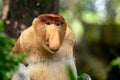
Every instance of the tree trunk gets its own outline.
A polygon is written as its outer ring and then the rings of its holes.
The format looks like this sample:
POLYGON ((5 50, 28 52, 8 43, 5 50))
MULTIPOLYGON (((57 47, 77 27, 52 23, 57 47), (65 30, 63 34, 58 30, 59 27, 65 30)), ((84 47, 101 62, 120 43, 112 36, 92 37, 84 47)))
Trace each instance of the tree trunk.
POLYGON ((53 13, 58 14, 59 10, 59 0, 3 0, 3 6, 4 4, 3 8, 2 17, 3 22, 4 20, 5 32, 9 37, 14 38, 15 38, 15 39, 19 37, 20 33, 25 29, 31 25, 33 19, 39 15, 45 13, 53 13))

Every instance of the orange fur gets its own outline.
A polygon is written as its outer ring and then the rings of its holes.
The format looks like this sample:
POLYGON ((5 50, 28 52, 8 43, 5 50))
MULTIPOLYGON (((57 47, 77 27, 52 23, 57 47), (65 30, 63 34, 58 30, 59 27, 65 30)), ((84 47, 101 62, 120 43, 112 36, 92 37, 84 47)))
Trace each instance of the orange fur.
POLYGON ((67 72, 68 65, 72 69, 76 77, 77 77, 76 67, 75 66, 73 54, 73 48, 75 44, 75 38, 73 32, 67 26, 66 22, 63 17, 58 15, 52 14, 42 14, 44 15, 40 15, 39 17, 34 19, 33 22, 32 26, 27 29, 24 31, 22 33, 12 51, 11 54, 15 54, 23 52, 25 52, 29 55, 25 58, 24 62, 27 64, 28 64, 26 71, 30 78, 30 80, 69 80, 68 71, 67 72), (49 24, 50 21, 50 26, 49 24))

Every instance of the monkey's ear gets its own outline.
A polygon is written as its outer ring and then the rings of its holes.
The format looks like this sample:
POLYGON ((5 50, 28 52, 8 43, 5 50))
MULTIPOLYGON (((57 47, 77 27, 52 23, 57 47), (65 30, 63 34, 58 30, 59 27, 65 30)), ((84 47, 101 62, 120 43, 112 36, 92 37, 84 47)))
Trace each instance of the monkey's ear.
POLYGON ((34 25, 38 23, 39 22, 39 18, 34 18, 33 23, 32 21, 32 25, 34 25))
POLYGON ((20 43, 20 39, 18 39, 11 52, 9 53, 12 54, 17 54, 22 52, 22 48, 20 43))

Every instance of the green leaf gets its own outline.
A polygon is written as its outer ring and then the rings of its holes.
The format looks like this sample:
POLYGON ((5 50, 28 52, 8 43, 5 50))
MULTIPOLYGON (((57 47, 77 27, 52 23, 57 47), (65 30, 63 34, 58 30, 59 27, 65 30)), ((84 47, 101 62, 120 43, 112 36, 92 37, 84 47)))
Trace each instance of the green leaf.
POLYGON ((117 58, 111 61, 111 65, 114 66, 119 66, 120 64, 120 57, 117 57, 117 58))
POLYGON ((68 72, 70 80, 76 80, 75 76, 72 69, 70 69, 72 68, 68 66, 68 72))
POLYGON ((3 31, 4 30, 3 25, 3 23, 0 19, 0 70, 1 68, 0 73, 0 79, 3 80, 10 80, 11 77, 14 71, 18 66, 19 62, 21 62, 24 58, 26 55, 24 54, 20 54, 13 56, 14 55, 9 55, 9 54, 12 49, 13 45, 15 42, 15 41, 8 38, 3 31))

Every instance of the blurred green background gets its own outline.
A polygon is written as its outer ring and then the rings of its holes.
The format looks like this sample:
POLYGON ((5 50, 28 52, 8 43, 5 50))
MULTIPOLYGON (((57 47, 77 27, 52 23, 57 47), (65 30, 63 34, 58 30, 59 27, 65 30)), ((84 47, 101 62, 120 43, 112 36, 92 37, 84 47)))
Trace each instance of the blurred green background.
MULTIPOLYGON (((30 25, 34 17, 38 16, 38 14, 47 13, 58 13, 63 16, 64 16, 68 23, 68 26, 71 28, 75 35, 76 39, 76 48, 75 52, 76 60, 76 64, 78 72, 78 75, 85 73, 89 74, 92 78, 92 80, 119 80, 120 78, 120 0, 32 0, 21 0, 17 0, 13 1, 7 0, 0 0, 0 17, 1 15, 0 28, 0 68, 2 64, 3 65, 5 66, 3 62, 5 61, 1 58, 3 58, 2 53, 9 53, 10 50, 13 45, 10 41, 9 39, 17 39, 17 38, 22 31, 23 30, 30 25), (4 42, 7 47, 4 48, 2 44, 4 42), (9 10, 5 9, 8 4, 9 8, 9 10), (30 19, 24 20, 24 18, 26 19, 27 15, 30 19), (4 33, 2 29, 2 27, 4 24, 4 33), (1 37, 6 36, 4 41, 3 38, 1 37), (29 14, 25 13, 27 12, 32 12, 29 14), (46 5, 50 5, 47 8, 46 5), (4 14, 7 13, 7 16, 4 14), (7 11, 4 13, 3 11, 7 11), (12 3, 12 8, 11 6, 12 3), (6 49, 8 48, 9 50, 6 49)), ((1 74, 1 69, 0 72, 1 74)))
POLYGON ((119 80, 120 78, 120 0, 62 0, 61 3, 62 6, 60 6, 60 14, 66 17, 71 28, 75 34, 76 38, 76 59, 77 57, 76 61, 77 65, 78 73, 79 74, 83 72, 88 73, 92 78, 92 80, 119 80))

